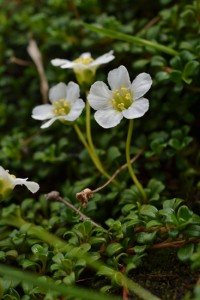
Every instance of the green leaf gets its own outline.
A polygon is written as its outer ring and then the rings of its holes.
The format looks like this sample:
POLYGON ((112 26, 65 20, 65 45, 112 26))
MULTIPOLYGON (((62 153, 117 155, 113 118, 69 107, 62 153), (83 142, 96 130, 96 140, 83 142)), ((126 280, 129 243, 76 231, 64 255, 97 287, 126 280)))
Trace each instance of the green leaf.
POLYGON ((155 56, 157 55, 153 56, 151 62, 151 66, 156 67, 162 67, 166 65, 166 60, 161 56, 155 56))
POLYGON ((134 247, 133 248, 135 252, 135 253, 139 254, 144 252, 147 248, 147 246, 145 245, 139 246, 141 245, 138 245, 134 247))
POLYGON ((142 215, 147 216, 152 218, 156 218, 158 210, 155 206, 147 204, 145 204, 141 206, 139 213, 142 215))
POLYGON ((170 228, 168 232, 170 237, 174 238, 177 237, 180 232, 177 228, 170 228))
POLYGON ((137 207, 135 204, 125 204, 127 205, 123 206, 122 211, 123 215, 126 215, 130 213, 130 211, 137 207))
POLYGON ((163 207, 164 209, 169 208, 171 208, 173 211, 177 209, 175 208, 178 208, 183 201, 182 199, 178 198, 172 198, 174 199, 165 200, 163 203, 163 207))
POLYGON ((133 64, 133 67, 136 69, 141 69, 145 67, 149 62, 149 60, 145 59, 138 59, 140 60, 136 60, 133 64))
POLYGON ((169 73, 164 71, 161 71, 155 74, 157 75, 155 77, 158 82, 165 81, 163 80, 168 80, 170 78, 170 74, 169 73))
POLYGON ((0 251, 0 261, 4 261, 6 257, 6 255, 4 251, 0 251))
POLYGON ((153 231, 155 232, 149 232, 151 233, 146 232, 142 232, 135 234, 136 239, 138 243, 143 244, 148 244, 152 243, 155 239, 156 238, 157 230, 153 231))
POLYGON ((147 188, 151 191, 148 193, 149 201, 156 201, 160 199, 160 195, 159 195, 165 188, 164 184, 160 181, 156 179, 154 179, 154 178, 150 180, 147 186, 147 188))
POLYGON ((182 247, 179 249, 177 254, 179 259, 184 262, 189 260, 193 253, 194 249, 194 244, 191 244, 187 245, 183 247, 182 247))
POLYGON ((132 261, 130 264, 129 262, 126 266, 126 274, 128 274, 131 270, 136 269, 137 265, 136 267, 136 263, 135 265, 132 261))
POLYGON ((173 139, 170 139, 168 143, 172 148, 176 150, 180 150, 181 149, 181 145, 179 140, 175 138, 171 138, 173 139))
POLYGON ((107 154, 107 158, 109 162, 112 162, 117 159, 120 155, 121 157, 121 154, 118 148, 119 147, 113 146, 109 148, 107 154))
POLYGON ((191 224, 193 225, 189 225, 185 228, 187 229, 184 229, 183 234, 187 237, 195 237, 199 238, 200 236, 200 225, 195 225, 191 224))
POLYGON ((2 298, 6 300, 12 300, 10 299, 15 300, 20 300, 21 299, 20 296, 16 290, 12 288, 11 288, 6 292, 9 293, 2 298))
POLYGON ((89 240, 89 241, 91 244, 92 245, 101 244, 106 243, 106 238, 102 237, 91 237, 89 240))
POLYGON ((39 264, 33 261, 26 259, 22 259, 20 262, 20 264, 24 270, 27 269, 34 267, 38 267, 39 265, 39 264))
POLYGON ((199 67, 199 65, 200 65, 198 61, 193 60, 193 61, 186 62, 188 63, 186 64, 182 73, 182 79, 188 84, 190 84, 191 83, 194 76, 196 72, 199 67))
POLYGON ((162 222, 161 222, 157 220, 152 220, 147 223, 146 224, 146 228, 147 230, 151 228, 151 227, 162 226, 163 225, 162 222))
POLYGON ((179 222, 182 223, 189 222, 187 221, 191 220, 191 218, 193 214, 193 212, 185 205, 182 206, 178 209, 177 216, 179 222))
POLYGON ((40 244, 36 244, 32 246, 31 249, 33 253, 37 256, 48 256, 48 248, 45 246, 41 246, 40 244))
POLYGON ((182 75, 181 71, 177 70, 172 70, 170 73, 170 79, 178 85, 180 85, 182 82, 182 75))
POLYGON ((181 56, 176 56, 172 58, 171 57, 170 64, 174 69, 182 70, 180 69, 182 69, 182 65, 183 63, 180 57, 181 56))
POLYGON ((121 244, 119 243, 113 243, 109 245, 108 246, 106 249, 106 251, 107 255, 111 257, 112 256, 115 254, 119 253, 123 248, 121 244))
POLYGON ((63 280, 64 283, 69 286, 74 284, 75 282, 76 277, 75 279, 75 273, 73 272, 71 272, 70 275, 66 276, 63 280))
POLYGON ((196 56, 192 53, 190 51, 184 50, 182 52, 181 50, 180 57, 186 62, 188 62, 196 59, 196 56))

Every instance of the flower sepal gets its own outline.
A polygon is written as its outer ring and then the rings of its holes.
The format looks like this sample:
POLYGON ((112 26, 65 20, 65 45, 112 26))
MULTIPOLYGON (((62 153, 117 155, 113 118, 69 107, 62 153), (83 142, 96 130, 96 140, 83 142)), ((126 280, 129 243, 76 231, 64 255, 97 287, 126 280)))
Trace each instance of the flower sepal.
POLYGON ((95 75, 96 74, 95 70, 86 69, 84 70, 75 70, 75 73, 76 79, 79 84, 84 90, 88 90, 93 83, 94 83, 95 75))

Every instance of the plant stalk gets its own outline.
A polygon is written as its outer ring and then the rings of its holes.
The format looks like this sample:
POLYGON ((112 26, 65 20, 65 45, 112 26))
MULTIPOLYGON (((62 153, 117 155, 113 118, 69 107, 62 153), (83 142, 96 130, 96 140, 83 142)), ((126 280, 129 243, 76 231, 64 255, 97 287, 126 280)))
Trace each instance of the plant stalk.
POLYGON ((130 120, 129 123, 128 133, 126 143, 126 159, 128 167, 128 168, 130 175, 133 180, 133 181, 137 187, 139 191, 142 196, 143 199, 142 204, 147 203, 147 197, 145 192, 142 186, 138 180, 133 170, 130 157, 130 147, 132 134, 133 130, 133 126, 134 122, 133 120, 130 120))

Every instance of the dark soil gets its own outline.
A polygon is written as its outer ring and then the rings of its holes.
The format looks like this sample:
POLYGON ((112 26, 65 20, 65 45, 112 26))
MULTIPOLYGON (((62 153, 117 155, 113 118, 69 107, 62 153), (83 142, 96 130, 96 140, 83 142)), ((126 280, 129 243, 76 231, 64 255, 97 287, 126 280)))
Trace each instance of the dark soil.
MULTIPOLYGON (((166 249, 162 250, 157 250, 152 252, 143 260, 141 265, 129 275, 130 278, 144 287, 163 300, 181 300, 187 293, 192 291, 200 275, 200 271, 192 271, 189 265, 181 262, 177 259, 176 251, 173 249, 166 249)), ((128 299, 135 300, 140 299, 136 296, 132 296, 128 299)))

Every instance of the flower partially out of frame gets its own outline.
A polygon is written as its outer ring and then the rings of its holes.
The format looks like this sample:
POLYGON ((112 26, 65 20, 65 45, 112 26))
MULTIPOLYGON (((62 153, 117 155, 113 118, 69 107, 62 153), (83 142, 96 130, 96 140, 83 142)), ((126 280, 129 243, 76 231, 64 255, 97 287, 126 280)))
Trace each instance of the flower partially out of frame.
POLYGON ((112 51, 109 52, 101 56, 96 59, 93 59, 90 52, 83 53, 81 56, 72 61, 71 61, 64 59, 58 59, 58 58, 51 60, 52 65, 55 66, 59 66, 64 69, 67 68, 67 69, 72 68, 74 71, 76 75, 79 84, 82 84, 83 82, 92 83, 92 81, 95 75, 96 71, 97 68, 101 65, 109 62, 115 58, 112 51))
POLYGON ((99 125, 105 128, 110 128, 114 127, 119 124, 123 117, 129 119, 133 119, 141 117, 146 113, 149 107, 149 100, 143 97, 145 93, 149 90, 152 84, 152 80, 149 74, 145 73, 139 74, 132 83, 131 83, 127 69, 123 66, 121 66, 109 72, 108 77, 108 82, 111 88, 111 91, 109 88, 104 82, 100 81, 95 82, 91 87, 88 96, 88 100, 90 105, 93 109, 97 110, 94 115, 95 119, 99 125))
POLYGON ((32 118, 34 119, 44 121, 49 120, 43 124, 40 128, 46 128, 50 126, 54 122, 57 120, 67 121, 72 122, 76 120, 80 115, 85 106, 85 104, 83 100, 79 98, 80 96, 80 92, 79 85, 73 82, 69 82, 68 85, 62 82, 52 87, 49 91, 49 99, 52 104, 46 104, 40 105, 34 108, 32 112, 32 118))
POLYGON ((1 166, 0 167, 0 198, 8 196, 11 191, 13 190, 16 185, 25 185, 32 193, 36 193, 39 189, 39 187, 38 183, 30 181, 27 181, 28 178, 24 179, 20 178, 16 178, 15 176, 11 174, 7 171, 1 166))

